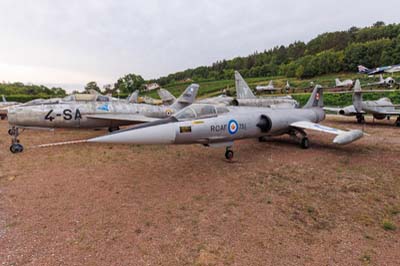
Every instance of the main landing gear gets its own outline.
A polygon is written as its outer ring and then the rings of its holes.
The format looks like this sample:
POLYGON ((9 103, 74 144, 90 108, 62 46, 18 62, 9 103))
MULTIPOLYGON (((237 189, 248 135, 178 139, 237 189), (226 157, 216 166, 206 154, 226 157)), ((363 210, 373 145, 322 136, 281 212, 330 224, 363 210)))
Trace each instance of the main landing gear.
POLYGON ((10 148, 10 151, 15 154, 15 153, 19 153, 23 152, 24 148, 23 147, 19 142, 18 136, 20 135, 19 129, 17 127, 13 127, 9 129, 8 132, 9 135, 12 136, 12 140, 10 148))
POLYGON ((365 123, 365 119, 364 115, 360 114, 357 114, 356 117, 357 119, 357 123, 362 124, 364 124, 365 123))
POLYGON ((396 121, 395 123, 396 127, 400 127, 400 116, 399 116, 396 121))
POLYGON ((299 142, 301 148, 304 149, 308 149, 310 144, 307 135, 304 131, 300 129, 296 129, 289 132, 290 137, 299 142))
POLYGON ((234 155, 234 153, 231 149, 231 147, 227 147, 226 150, 225 154, 225 158, 230 161, 233 159, 234 155))

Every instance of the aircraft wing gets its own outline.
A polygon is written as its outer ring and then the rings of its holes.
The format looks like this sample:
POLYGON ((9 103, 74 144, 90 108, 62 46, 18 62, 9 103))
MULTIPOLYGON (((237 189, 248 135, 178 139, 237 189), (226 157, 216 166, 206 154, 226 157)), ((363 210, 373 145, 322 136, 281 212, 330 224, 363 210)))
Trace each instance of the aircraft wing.
POLYGON ((154 118, 153 118, 142 115, 136 114, 94 114, 85 116, 89 119, 105 120, 110 121, 122 121, 136 123, 141 123, 152 122, 160 119, 154 118))
POLYGON ((323 107, 324 110, 327 111, 338 113, 341 111, 339 110, 343 110, 343 108, 333 107, 323 107))
POLYGON ((337 135, 333 141, 333 143, 342 145, 350 143, 363 137, 364 133, 360 130, 354 130, 346 131, 314 123, 307 121, 301 121, 293 123, 290 126, 294 128, 304 129, 308 129, 321 132, 330 134, 337 135))

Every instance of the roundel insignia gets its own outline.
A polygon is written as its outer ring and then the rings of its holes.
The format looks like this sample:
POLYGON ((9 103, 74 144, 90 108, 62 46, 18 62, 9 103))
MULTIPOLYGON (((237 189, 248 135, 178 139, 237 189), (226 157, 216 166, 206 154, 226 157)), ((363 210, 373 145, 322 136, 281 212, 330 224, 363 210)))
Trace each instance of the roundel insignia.
POLYGON ((239 127, 238 123, 234 120, 230 120, 232 121, 229 121, 228 126, 228 130, 231 135, 233 135, 237 133, 239 128, 239 127))
POLYGON ((318 92, 316 95, 316 100, 319 100, 320 98, 320 94, 318 92))
POLYGON ((166 113, 167 116, 171 116, 173 112, 172 111, 171 109, 167 109, 166 112, 166 113))

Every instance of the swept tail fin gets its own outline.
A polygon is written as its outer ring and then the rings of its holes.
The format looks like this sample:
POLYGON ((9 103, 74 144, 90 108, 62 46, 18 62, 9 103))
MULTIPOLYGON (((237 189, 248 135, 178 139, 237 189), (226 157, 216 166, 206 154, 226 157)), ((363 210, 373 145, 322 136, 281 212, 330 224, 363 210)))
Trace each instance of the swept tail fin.
POLYGON ((356 80, 355 84, 353 88, 353 94, 352 98, 353 104, 354 107, 357 112, 361 112, 362 110, 362 100, 363 102, 362 95, 362 90, 360 82, 360 80, 356 80))
POLYGON ((7 101, 4 95, 2 95, 2 100, 5 104, 7 101))
POLYGON ((336 78, 335 81, 336 86, 340 86, 341 84, 341 82, 339 78, 336 78))
POLYGON ((371 70, 368 68, 362 65, 359 65, 358 68, 359 73, 369 73, 371 70))
POLYGON ((190 105, 194 102, 198 92, 200 86, 197 84, 191 84, 183 93, 171 106, 171 107, 176 109, 177 110, 183 109, 184 108, 190 105))
POLYGON ((235 71, 235 76, 236 96, 237 99, 252 99, 256 98, 256 97, 251 90, 246 82, 243 78, 238 71, 235 71))
POLYGON ((139 90, 134 91, 127 99, 128 103, 138 103, 138 100, 139 90))
POLYGON ((316 85, 308 101, 304 107, 302 108, 305 109, 312 108, 316 107, 323 108, 324 105, 323 100, 323 87, 320 85, 316 85))
POLYGON ((164 89, 159 89, 157 92, 159 96, 164 104, 171 104, 176 101, 176 97, 169 92, 168 90, 164 89))

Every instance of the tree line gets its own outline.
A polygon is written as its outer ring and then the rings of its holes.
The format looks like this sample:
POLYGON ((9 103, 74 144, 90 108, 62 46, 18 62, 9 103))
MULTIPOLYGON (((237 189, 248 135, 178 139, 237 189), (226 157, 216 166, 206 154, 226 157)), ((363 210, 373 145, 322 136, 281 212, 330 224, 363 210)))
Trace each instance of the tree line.
POLYGON ((278 46, 262 52, 256 52, 246 57, 239 57, 229 60, 218 61, 209 66, 201 66, 193 69, 189 69, 152 80, 148 82, 156 82, 163 86, 167 84, 187 79, 200 80, 213 80, 232 79, 234 70, 239 70, 245 78, 269 76, 283 76, 301 78, 309 78, 324 74, 343 72, 352 72, 357 71, 357 66, 361 64, 370 67, 396 64, 400 64, 400 24, 393 24, 387 25, 383 22, 376 22, 373 26, 362 28, 352 27, 345 31, 340 31, 321 34, 307 43, 297 41, 287 46, 278 46))

